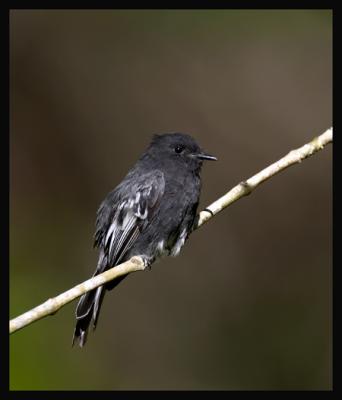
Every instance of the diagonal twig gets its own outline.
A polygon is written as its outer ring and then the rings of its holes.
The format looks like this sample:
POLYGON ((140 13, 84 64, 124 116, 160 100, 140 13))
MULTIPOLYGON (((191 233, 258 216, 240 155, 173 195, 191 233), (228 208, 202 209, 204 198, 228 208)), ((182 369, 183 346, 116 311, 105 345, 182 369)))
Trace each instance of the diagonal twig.
MULTIPOLYGON (((259 185, 263 182, 289 167, 302 161, 320 150, 333 141, 333 129, 332 127, 300 148, 291 151, 285 156, 245 181, 240 183, 201 212, 199 214, 194 229, 199 228, 218 213, 239 199, 249 194, 259 185)), ((144 270, 145 267, 142 259, 137 256, 98 275, 90 279, 55 297, 50 299, 38 306, 15 318, 10 321, 9 331, 12 333, 46 316, 55 314, 62 307, 85 293, 102 285, 116 278, 125 274, 144 270)))

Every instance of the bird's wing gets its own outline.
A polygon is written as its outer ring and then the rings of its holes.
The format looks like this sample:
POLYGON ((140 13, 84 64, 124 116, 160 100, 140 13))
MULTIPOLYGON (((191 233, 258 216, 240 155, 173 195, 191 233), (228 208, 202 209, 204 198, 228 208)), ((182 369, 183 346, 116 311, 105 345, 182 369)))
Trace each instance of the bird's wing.
MULTIPOLYGON (((109 268, 118 264, 132 246, 146 226, 156 214, 161 199, 164 193, 165 185, 164 175, 161 171, 155 170, 138 177, 128 176, 115 190, 110 193, 100 207, 97 214, 95 240, 94 246, 100 249, 99 261, 94 276, 109 268)), ((126 275, 124 275, 107 284, 84 294, 77 305, 76 314, 77 321, 73 341, 78 339, 81 346, 85 345, 88 326, 92 319, 94 329, 96 326, 100 309, 105 292, 105 288, 109 290, 116 286, 126 275)))
POLYGON ((158 207, 160 200, 164 193, 165 185, 164 175, 161 171, 155 170, 140 176, 138 179, 127 181, 120 185, 117 190, 111 193, 112 199, 103 203, 98 212, 97 225, 95 236, 95 246, 100 247, 106 260, 105 265, 98 265, 99 272, 105 269, 118 264, 137 239, 146 225, 153 217, 158 207))

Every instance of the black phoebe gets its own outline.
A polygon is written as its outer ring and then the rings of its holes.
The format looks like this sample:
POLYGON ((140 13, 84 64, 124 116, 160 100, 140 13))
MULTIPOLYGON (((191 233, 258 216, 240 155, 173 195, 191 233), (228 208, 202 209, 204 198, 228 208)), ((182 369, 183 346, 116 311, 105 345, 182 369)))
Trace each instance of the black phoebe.
MULTIPOLYGON (((97 213, 94 247, 98 247, 100 251, 98 263, 94 276, 137 255, 142 257, 146 266, 150 266, 158 258, 165 255, 177 256, 192 230, 198 206, 201 186, 200 171, 204 160, 217 160, 217 158, 204 153, 193 138, 187 134, 177 133, 170 133, 154 136, 150 145, 124 179, 114 190, 110 192, 101 204, 97 213)), ((76 339, 82 348, 86 342, 88 328, 92 320, 94 330, 99 316, 100 309, 106 290, 111 290, 128 275, 124 275, 108 283, 83 295, 80 299, 76 309, 76 325, 73 338, 73 344, 76 339)))

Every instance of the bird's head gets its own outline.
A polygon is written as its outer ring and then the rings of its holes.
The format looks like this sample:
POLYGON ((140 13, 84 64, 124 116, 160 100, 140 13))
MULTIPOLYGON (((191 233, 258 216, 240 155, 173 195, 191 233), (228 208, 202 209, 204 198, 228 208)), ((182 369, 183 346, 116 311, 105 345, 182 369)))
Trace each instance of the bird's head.
POLYGON ((150 154, 155 156, 159 159, 174 162, 177 166, 185 165, 193 170, 199 170, 204 160, 217 160, 217 158, 204 152, 197 143, 190 135, 182 133, 167 133, 165 134, 159 134, 154 136, 148 150, 150 154))

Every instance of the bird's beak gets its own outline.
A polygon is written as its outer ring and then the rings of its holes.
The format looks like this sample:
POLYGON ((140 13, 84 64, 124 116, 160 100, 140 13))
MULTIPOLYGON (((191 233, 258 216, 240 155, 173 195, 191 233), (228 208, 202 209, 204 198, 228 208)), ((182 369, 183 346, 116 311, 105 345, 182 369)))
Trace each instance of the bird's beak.
POLYGON ((195 154, 196 157, 202 160, 208 160, 217 161, 218 159, 214 156, 208 154, 202 153, 198 153, 200 154, 195 154))

